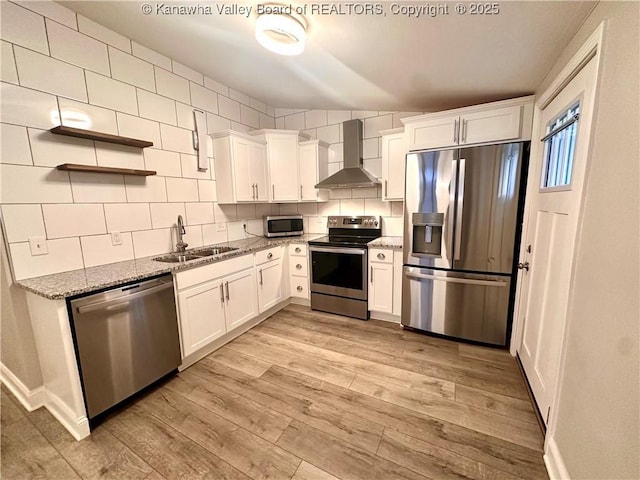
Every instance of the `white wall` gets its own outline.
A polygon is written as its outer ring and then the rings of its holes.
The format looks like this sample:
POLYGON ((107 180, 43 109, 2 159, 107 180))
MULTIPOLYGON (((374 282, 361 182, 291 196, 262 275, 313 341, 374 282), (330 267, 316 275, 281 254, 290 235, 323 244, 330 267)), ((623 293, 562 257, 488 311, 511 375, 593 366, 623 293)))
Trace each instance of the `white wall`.
POLYGON ((561 379, 557 421, 549 432, 571 477, 575 479, 640 479, 640 462, 639 331, 640 321, 639 198, 640 106, 639 89, 639 26, 640 10, 638 2, 600 2, 556 64, 538 91, 543 91, 577 50, 602 21, 606 22, 590 164, 584 201, 583 222, 578 242, 572 302, 569 309, 565 371, 561 379))

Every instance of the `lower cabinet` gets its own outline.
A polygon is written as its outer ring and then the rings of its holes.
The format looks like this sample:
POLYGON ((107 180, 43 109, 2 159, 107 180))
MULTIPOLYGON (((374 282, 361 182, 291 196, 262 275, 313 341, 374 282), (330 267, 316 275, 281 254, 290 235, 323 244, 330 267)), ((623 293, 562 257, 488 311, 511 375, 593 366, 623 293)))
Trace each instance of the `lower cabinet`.
POLYGON ((309 274, 307 248, 307 244, 291 244, 289 247, 289 258, 290 292, 291 297, 295 299, 305 300, 309 300, 309 274))
POLYGON ((226 333, 224 292, 223 281, 211 281, 185 290, 178 293, 178 308, 180 320, 183 355, 185 357, 226 333))
POLYGON ((375 312, 389 314, 399 317, 401 313, 402 263, 402 252, 383 248, 369 248, 369 272, 368 305, 375 319, 375 312))
POLYGON ((258 300, 259 313, 262 313, 280 302, 284 299, 283 290, 283 253, 284 247, 276 247, 256 254, 257 284, 258 300))
POLYGON ((224 297, 225 305, 225 320, 227 332, 239 326, 258 315, 258 308, 256 300, 256 275, 254 267, 242 271, 221 279, 224 283, 225 293, 224 297))

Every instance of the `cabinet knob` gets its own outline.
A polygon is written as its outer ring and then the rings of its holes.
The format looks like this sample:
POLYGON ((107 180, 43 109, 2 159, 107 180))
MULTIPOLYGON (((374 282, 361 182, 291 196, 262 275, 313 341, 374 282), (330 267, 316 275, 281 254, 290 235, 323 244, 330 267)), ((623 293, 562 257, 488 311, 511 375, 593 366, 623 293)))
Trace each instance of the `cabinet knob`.
POLYGON ((377 256, 378 259, 383 260, 386 258, 385 254, 383 253, 378 253, 377 256))
POLYGON ((301 252, 301 248, 300 247, 296 247, 295 249, 295 253, 299 253, 301 252))
POLYGON ((301 264, 297 264, 296 266, 296 270, 297 268, 298 270, 302 269, 302 265, 301 264))
POLYGON ((303 289, 303 287, 301 286, 297 286, 297 291, 301 292, 303 289))
POLYGON ((267 258, 267 259, 271 259, 273 257, 273 253, 268 253, 267 258))

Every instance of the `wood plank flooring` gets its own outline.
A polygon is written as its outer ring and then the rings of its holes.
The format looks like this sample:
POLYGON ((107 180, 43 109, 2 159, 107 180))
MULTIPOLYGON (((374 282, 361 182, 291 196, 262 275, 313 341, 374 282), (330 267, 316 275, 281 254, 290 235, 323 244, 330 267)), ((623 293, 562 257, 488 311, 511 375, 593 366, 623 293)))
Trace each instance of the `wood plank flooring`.
POLYGON ((2 474, 3 480, 39 478, 72 479, 290 479, 294 480, 489 479, 548 479, 542 458, 543 439, 517 365, 507 352, 441 340, 401 329, 398 325, 379 321, 364 322, 291 305, 240 337, 112 415, 86 439, 78 443, 44 408, 28 414, 3 386, 1 394, 2 474))

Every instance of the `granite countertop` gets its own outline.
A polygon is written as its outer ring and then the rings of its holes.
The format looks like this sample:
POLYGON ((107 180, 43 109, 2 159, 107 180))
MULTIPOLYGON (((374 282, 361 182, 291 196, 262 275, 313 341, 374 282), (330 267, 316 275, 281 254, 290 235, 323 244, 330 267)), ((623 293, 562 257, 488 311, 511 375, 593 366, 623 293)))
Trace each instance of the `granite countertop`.
POLYGON ((401 250, 403 247, 403 237, 391 236, 384 236, 376 239, 368 243, 368 247, 381 248, 388 248, 396 250, 401 250))
MULTIPOLYGON (((200 266, 225 260, 234 257, 280 245, 295 243, 304 243, 323 235, 313 234, 306 234, 298 237, 266 238, 258 237, 234 241, 213 245, 234 247, 238 249, 230 252, 178 263, 168 263, 152 260, 160 255, 76 270, 16 281, 15 285, 49 299, 61 299, 163 274, 181 271, 200 266)), ((199 250, 212 245, 194 248, 190 250, 199 250)))

